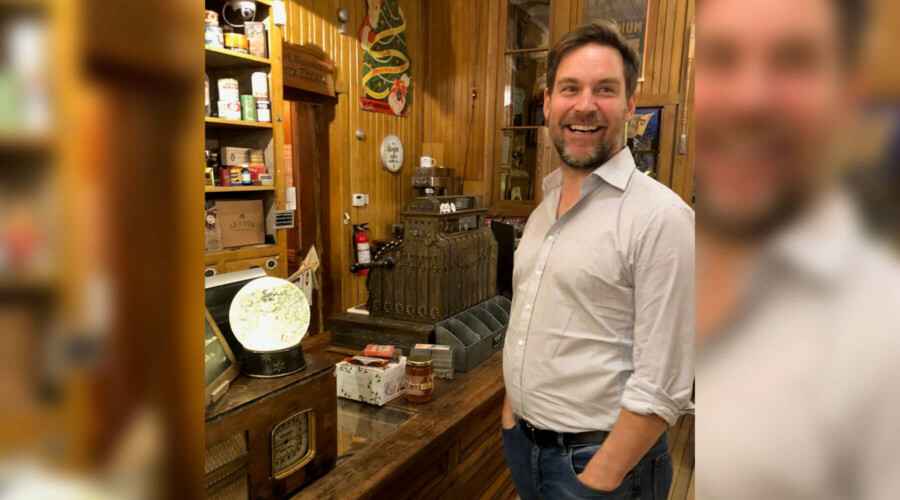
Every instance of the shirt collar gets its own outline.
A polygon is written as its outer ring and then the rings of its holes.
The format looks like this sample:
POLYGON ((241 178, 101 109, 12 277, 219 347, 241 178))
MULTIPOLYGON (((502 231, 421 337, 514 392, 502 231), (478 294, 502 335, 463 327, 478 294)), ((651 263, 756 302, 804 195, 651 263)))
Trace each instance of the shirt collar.
MULTIPOLYGON (((611 158, 605 163, 593 171, 582 183, 582 189, 586 183, 595 182, 588 179, 601 179, 619 190, 624 191, 636 167, 634 161, 630 148, 626 147, 611 158)), ((545 197, 553 190, 562 186, 562 169, 558 168, 545 177, 542 184, 545 197)))
POLYGON ((842 193, 836 193, 821 201, 817 206, 775 237, 765 253, 768 257, 780 261, 823 284, 839 284, 843 272, 852 260, 856 245, 864 238, 861 224, 858 213, 849 197, 842 193))

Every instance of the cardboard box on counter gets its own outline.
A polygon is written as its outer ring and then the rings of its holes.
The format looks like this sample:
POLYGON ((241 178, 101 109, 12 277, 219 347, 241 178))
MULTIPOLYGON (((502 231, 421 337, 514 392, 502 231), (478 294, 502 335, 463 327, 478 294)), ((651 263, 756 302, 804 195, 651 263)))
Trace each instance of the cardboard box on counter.
POLYGON ((218 214, 218 223, 221 233, 221 243, 224 248, 228 248, 259 244, 265 243, 265 231, 262 200, 217 200, 215 204, 218 214))
POLYGON ((336 364, 337 386, 337 395, 344 398, 381 406, 405 393, 405 372, 406 358, 402 357, 399 363, 392 363, 383 368, 354 365, 344 361, 336 364))

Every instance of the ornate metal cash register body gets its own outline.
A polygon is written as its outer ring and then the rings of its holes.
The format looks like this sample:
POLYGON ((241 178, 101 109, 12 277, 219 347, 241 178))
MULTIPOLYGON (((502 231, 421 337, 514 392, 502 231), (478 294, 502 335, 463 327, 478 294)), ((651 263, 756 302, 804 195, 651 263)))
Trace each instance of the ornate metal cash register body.
MULTIPOLYGON (((497 313, 504 332, 508 318, 508 304, 496 299, 497 243, 490 229, 484 225, 485 211, 478 196, 441 196, 415 198, 401 214, 405 236, 382 247, 373 257, 372 262, 352 269, 369 268, 367 309, 370 315, 343 313, 332 317, 333 344, 356 349, 371 343, 390 344, 408 349, 417 343, 435 343, 435 327, 446 320, 488 303, 502 307, 507 316, 497 313)), ((472 340, 467 347, 497 333, 496 323, 492 328, 474 328, 461 334, 472 340)))

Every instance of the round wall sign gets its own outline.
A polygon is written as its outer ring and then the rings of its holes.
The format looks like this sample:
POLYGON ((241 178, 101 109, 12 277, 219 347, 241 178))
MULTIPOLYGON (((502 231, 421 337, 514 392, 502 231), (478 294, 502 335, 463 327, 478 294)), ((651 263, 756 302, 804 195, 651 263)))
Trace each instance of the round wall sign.
POLYGON ((384 169, 396 174, 400 169, 402 165, 404 157, 404 151, 402 143, 396 135, 391 134, 386 136, 383 140, 381 146, 381 158, 384 169))

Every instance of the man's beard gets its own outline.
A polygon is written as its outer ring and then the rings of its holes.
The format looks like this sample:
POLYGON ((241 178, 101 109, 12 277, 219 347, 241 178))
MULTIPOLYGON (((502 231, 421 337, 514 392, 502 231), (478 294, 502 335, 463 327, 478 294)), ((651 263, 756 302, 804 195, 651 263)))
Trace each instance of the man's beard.
POLYGON ((698 179, 696 189, 696 215, 698 228, 725 240, 737 241, 756 241, 771 235, 795 218, 807 203, 808 194, 796 189, 784 189, 782 193, 776 196, 768 206, 755 213, 740 217, 722 214, 706 203, 703 194, 702 181, 698 179))
POLYGON ((617 130, 606 129, 603 135, 598 139, 598 143, 584 155, 580 157, 575 156, 566 146, 563 128, 572 123, 581 123, 596 124, 606 127, 610 124, 598 119, 596 115, 590 115, 584 119, 578 119, 578 117, 572 117, 560 122, 558 134, 554 133, 554 127, 550 128, 551 139, 562 160, 568 167, 578 170, 594 170, 608 161, 617 151, 621 134, 621 127, 617 130))
MULTIPOLYGON (((801 173, 814 169, 800 169, 795 175, 783 177, 768 190, 768 199, 741 213, 724 210, 706 196, 707 187, 704 178, 706 164, 702 154, 698 154, 695 172, 696 213, 698 228, 723 239, 739 242, 757 241, 772 235, 789 223, 808 205, 813 194, 812 182, 801 173)), ((784 148, 784 144, 796 144, 798 140, 787 125, 773 115, 746 116, 739 121, 719 123, 698 128, 695 143, 698 153, 707 147, 721 147, 721 142, 729 140, 729 136, 740 136, 746 139, 755 140, 772 148, 784 148)), ((796 165, 807 164, 814 160, 806 159, 787 148, 781 150, 781 162, 786 173, 796 169, 796 165)))

